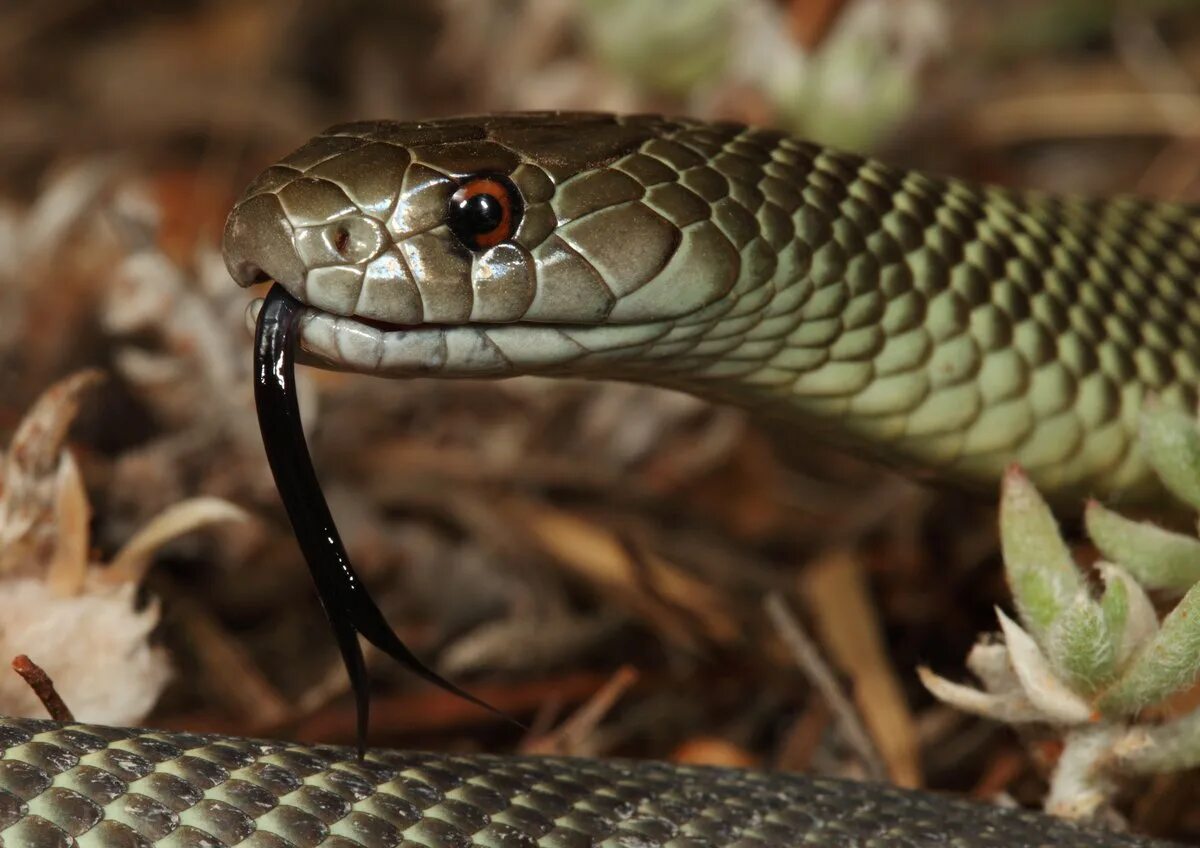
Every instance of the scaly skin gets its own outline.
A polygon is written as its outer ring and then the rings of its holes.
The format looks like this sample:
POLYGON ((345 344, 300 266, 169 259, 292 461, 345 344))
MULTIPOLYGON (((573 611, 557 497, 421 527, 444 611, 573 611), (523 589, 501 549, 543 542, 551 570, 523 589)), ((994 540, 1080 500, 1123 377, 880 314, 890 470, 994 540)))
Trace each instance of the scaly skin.
MULTIPOLYGON (((1090 203, 987 188, 905 172, 760 130, 650 117, 527 115, 410 124, 368 123, 334 128, 261 175, 232 211, 225 234, 226 264, 239 283, 273 278, 309 307, 301 339, 310 359, 326 366, 388 375, 489 376, 542 373, 650 381, 738 404, 888 461, 977 485, 993 486, 1005 464, 1017 460, 1050 492, 1151 493, 1152 477, 1132 447, 1139 406, 1150 392, 1188 408, 1195 403, 1200 305, 1191 295, 1200 265, 1200 228, 1186 207, 1127 200, 1090 203), (510 178, 524 207, 517 231, 494 246, 472 251, 447 225, 449 204, 460 183, 481 174, 510 178)), ((433 848, 476 845, 742 847, 1089 846, 1093 848, 1161 844, 1079 830, 1047 818, 880 787, 756 773, 617 762, 371 752, 363 765, 348 751, 186 736, 0 720, 0 838, 7 848, 65 844, 64 830, 85 845, 422 845, 433 848)))
POLYGON ((230 216, 225 241, 228 268, 243 285, 268 275, 313 309, 303 336, 309 357, 327 366, 388 375, 487 376, 542 373, 648 381, 737 404, 892 464, 990 490, 1007 464, 1018 460, 1041 488, 1056 496, 1120 493, 1126 499, 1157 494, 1156 483, 1133 445, 1140 405, 1148 393, 1191 409, 1200 372, 1200 219, 1189 207, 1127 199, 1087 202, 977 186, 900 170, 759 129, 657 118, 542 114, 406 124, 366 123, 333 127, 252 183, 230 216), (460 180, 481 172, 510 175, 527 207, 516 236, 485 252, 465 249, 445 225, 448 200, 460 180))
POLYGON ((152 845, 164 848, 309 848, 421 848, 726 848, 919 848, 924 845, 973 848, 1167 848, 1165 843, 1080 829, 1030 813, 951 800, 877 785, 720 769, 672 767, 663 763, 372 751, 360 762, 353 750, 231 738, 0 718, 0 845, 4 848, 145 848, 152 845))

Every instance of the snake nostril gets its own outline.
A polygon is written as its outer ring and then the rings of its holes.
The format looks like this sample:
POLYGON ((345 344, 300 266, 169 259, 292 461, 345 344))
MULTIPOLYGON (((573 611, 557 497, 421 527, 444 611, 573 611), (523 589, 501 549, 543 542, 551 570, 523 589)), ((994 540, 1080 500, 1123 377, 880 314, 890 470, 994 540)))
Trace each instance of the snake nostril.
POLYGON ((333 245, 336 251, 341 255, 346 256, 350 241, 351 235, 349 229, 344 226, 338 226, 333 234, 333 245))
POLYGON ((241 266, 238 278, 246 284, 252 285, 270 281, 271 277, 260 267, 253 263, 245 263, 241 266))

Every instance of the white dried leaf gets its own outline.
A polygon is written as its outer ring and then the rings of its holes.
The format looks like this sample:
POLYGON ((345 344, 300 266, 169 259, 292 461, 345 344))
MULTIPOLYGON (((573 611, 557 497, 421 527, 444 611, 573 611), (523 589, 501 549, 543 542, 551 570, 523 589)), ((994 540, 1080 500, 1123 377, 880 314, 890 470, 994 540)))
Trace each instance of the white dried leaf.
POLYGON ((123 378, 139 389, 144 391, 156 389, 160 387, 178 385, 181 380, 186 379, 190 371, 186 363, 172 356, 131 347, 119 349, 114 358, 117 370, 123 378))
POLYGON ((109 207, 112 213, 112 217, 120 229, 125 241, 132 246, 143 248, 153 248, 157 246, 157 242, 164 214, 161 204, 155 197, 149 185, 141 182, 125 181, 115 187, 109 207))
POLYGON ((1049 663, 1031 636, 1001 610, 997 608, 996 612, 1003 631, 1013 667, 1029 700, 1041 711, 1048 721, 1063 724, 1077 724, 1089 721, 1094 711, 1085 700, 1076 694, 1055 675, 1049 663))
POLYGON ((77 464, 69 451, 63 451, 56 482, 57 492, 54 523, 56 537, 53 557, 45 569, 44 581, 51 590, 63 596, 77 594, 83 587, 89 566, 90 546, 90 524, 91 510, 83 480, 77 464))
POLYGON ((155 552, 166 543, 203 526, 219 522, 248 520, 249 516, 243 509, 223 499, 212 497, 198 497, 172 505, 158 515, 126 542, 103 573, 104 579, 109 582, 140 582, 155 552))
MULTIPOLYGON (((8 659, 20 654, 27 654, 51 676, 60 695, 79 721, 103 724, 127 725, 141 722, 156 702, 171 675, 165 650, 150 645, 147 638, 160 619, 157 603, 136 609, 137 585, 99 586, 92 581, 80 595, 61 596, 38 578, 15 578, 0 581, 0 609, 5 610, 0 626, 0 657, 8 659)), ((0 674, 0 714, 44 718, 46 712, 23 679, 14 673, 0 674)))
POLYGON ((1006 644, 998 641, 980 641, 974 645, 968 655, 966 662, 967 667, 984 685, 989 692, 1000 693, 1020 688, 1020 682, 1013 669, 1006 644))
POLYGON ((114 335, 133 333, 157 326, 168 316, 180 297, 185 284, 179 267, 162 254, 143 251, 127 257, 115 270, 100 309, 101 323, 105 330, 114 335))
POLYGON ((970 686, 952 682, 934 673, 926 667, 918 667, 918 674, 922 683, 931 694, 948 705, 967 712, 1006 723, 1028 723, 1045 721, 1046 717, 1020 690, 998 693, 985 692, 970 686))
POLYGON ((114 160, 91 159, 68 169, 59 174, 39 195, 36 203, 26 215, 21 240, 26 258, 58 253, 61 245, 67 242, 71 230, 81 223, 106 190, 111 186, 118 169, 114 160))
POLYGON ((99 371, 88 369, 61 380, 44 392, 18 426, 0 470, 0 575, 27 572, 35 565, 40 567, 54 556, 57 539, 55 515, 59 494, 60 461, 67 432, 76 415, 82 392, 100 380, 102 375, 99 371))
POLYGON ((7 500, 18 496, 13 493, 14 479, 44 479, 57 472, 59 454, 64 444, 67 432, 76 417, 82 393, 104 377, 98 369, 87 369, 71 375, 55 383, 40 396, 18 426, 6 455, 4 496, 7 500))

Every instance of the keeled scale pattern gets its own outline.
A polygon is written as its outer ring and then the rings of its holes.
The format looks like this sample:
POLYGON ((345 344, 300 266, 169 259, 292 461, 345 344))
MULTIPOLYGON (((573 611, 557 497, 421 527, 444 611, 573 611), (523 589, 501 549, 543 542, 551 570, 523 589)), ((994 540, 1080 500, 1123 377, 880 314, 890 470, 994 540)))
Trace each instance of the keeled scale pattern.
MULTIPOLYGON (((684 208, 687 191, 709 207, 712 220, 742 256, 742 278, 726 300, 685 320, 643 354, 686 387, 750 406, 767 406, 790 417, 801 429, 818 430, 885 459, 992 485, 1008 462, 1019 461, 1050 490, 1136 493, 1155 486, 1133 446, 1141 402, 1151 393, 1183 408, 1195 408, 1200 377, 1200 219, 1193 207, 1129 199, 1094 202, 982 187, 895 169, 877 162, 757 130, 733 131, 701 125, 678 128, 627 161, 648 155, 678 170, 671 205, 684 208)), ((647 199, 663 215, 678 214, 647 199)))
POLYGON ((1149 848, 1163 843, 1082 830, 1033 814, 960 802, 868 784, 716 769, 676 768, 662 763, 478 756, 376 751, 360 762, 352 750, 230 738, 0 718, 0 844, 7 848, 166 846, 173 848, 285 848, 289 846, 444 848, 659 848, 786 848, 917 848, 924 845, 969 848, 1149 848))

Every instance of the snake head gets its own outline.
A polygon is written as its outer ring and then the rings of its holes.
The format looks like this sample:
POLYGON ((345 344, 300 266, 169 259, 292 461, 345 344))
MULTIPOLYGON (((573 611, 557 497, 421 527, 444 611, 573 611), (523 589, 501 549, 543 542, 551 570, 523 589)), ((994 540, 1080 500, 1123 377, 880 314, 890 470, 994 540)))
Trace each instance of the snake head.
POLYGON ((736 285, 743 267, 741 232, 759 230, 754 221, 737 221, 729 202, 730 182, 711 161, 712 146, 703 136, 716 130, 649 117, 620 118, 588 114, 531 113, 414 123, 370 122, 335 126, 258 176, 235 206, 225 227, 224 252, 229 272, 243 285, 273 278, 308 307, 302 342, 309 359, 338 368, 387 373, 514 373, 562 364, 594 353, 642 343, 667 331, 673 322, 713 306, 736 285))

